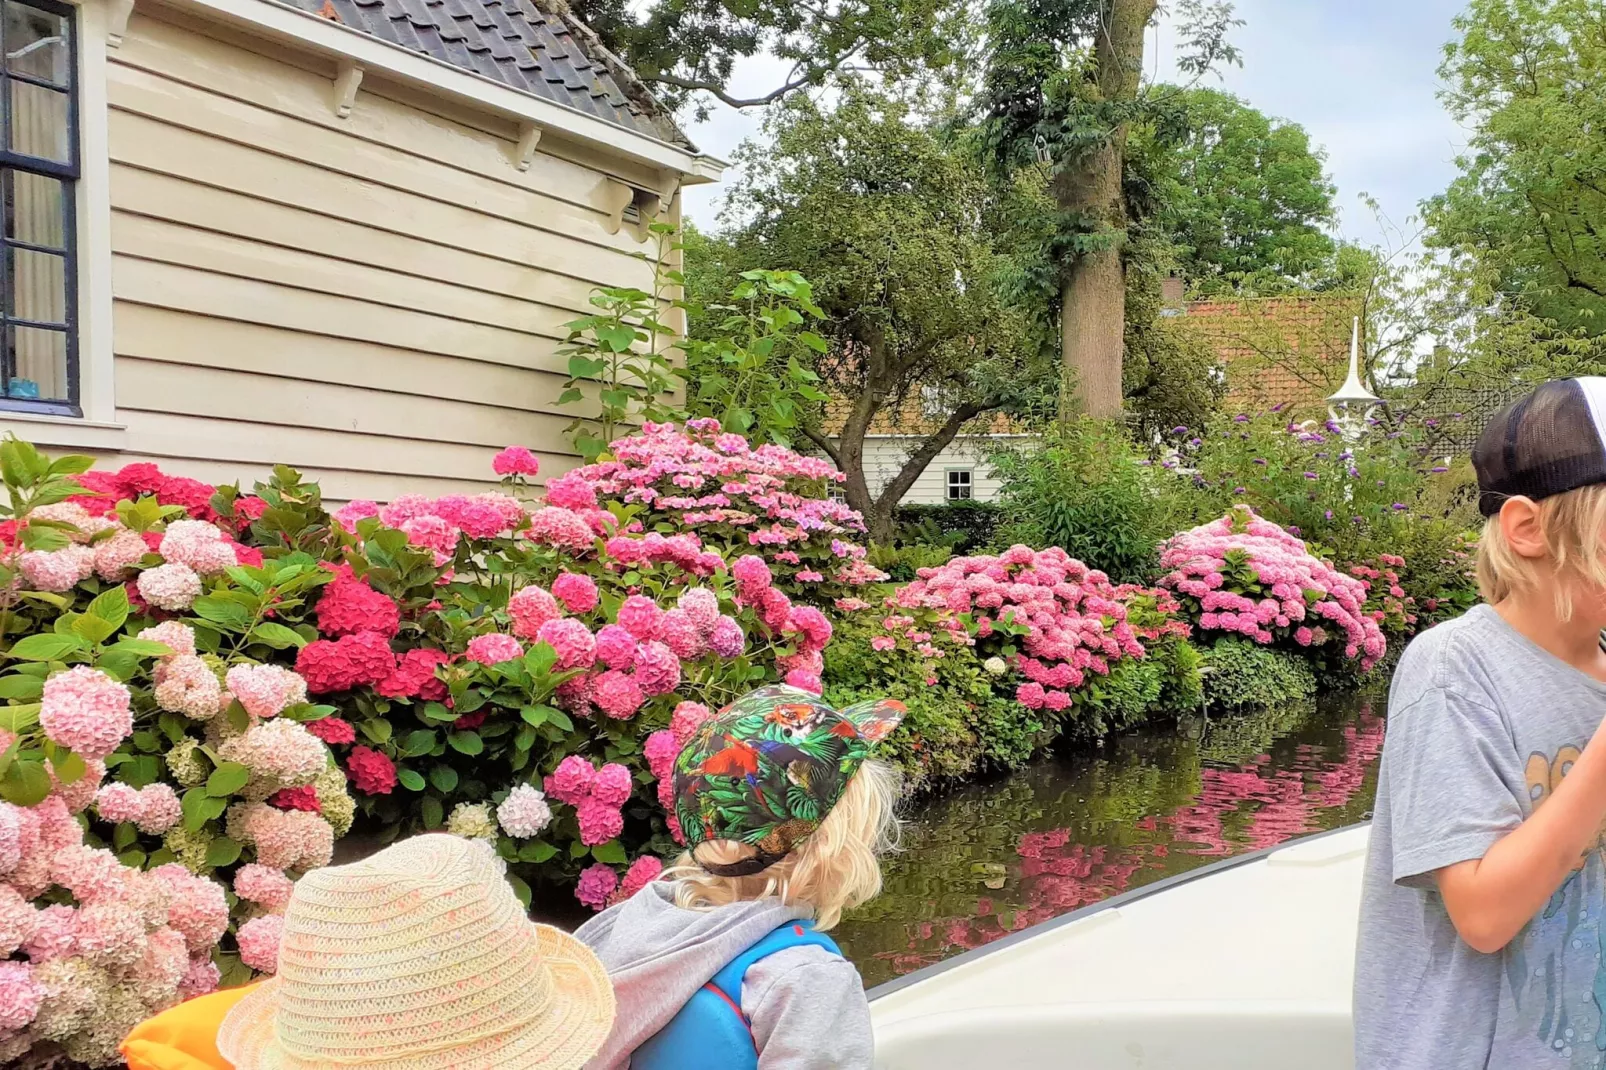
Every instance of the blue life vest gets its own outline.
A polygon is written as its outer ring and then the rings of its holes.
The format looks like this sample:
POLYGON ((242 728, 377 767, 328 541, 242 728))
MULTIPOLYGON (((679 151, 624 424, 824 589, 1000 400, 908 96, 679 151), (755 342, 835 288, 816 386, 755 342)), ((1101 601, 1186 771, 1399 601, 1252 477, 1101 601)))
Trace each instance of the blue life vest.
POLYGON ((668 1024, 631 1054, 630 1070, 758 1070, 758 1052, 749 1021, 741 1009, 742 988, 747 970, 755 963, 780 951, 799 946, 819 946, 840 957, 841 951, 829 937, 814 930, 808 920, 793 920, 775 929, 721 969, 709 983, 695 993, 668 1024))

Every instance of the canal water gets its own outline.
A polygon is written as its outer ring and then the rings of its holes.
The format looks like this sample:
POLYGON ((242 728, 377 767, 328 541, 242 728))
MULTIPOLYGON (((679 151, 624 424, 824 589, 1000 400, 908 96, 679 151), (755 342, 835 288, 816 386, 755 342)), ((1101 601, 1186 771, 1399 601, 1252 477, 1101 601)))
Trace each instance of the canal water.
POLYGON ((910 808, 903 851, 885 864, 885 891, 854 913, 831 934, 858 965, 868 987, 1108 897, 1237 854, 1267 848, 1299 836, 1359 822, 1369 818, 1383 736, 1383 698, 1345 695, 1306 706, 1241 716, 1193 720, 1120 737, 1091 752, 1041 761, 1013 775, 941 796, 910 808))

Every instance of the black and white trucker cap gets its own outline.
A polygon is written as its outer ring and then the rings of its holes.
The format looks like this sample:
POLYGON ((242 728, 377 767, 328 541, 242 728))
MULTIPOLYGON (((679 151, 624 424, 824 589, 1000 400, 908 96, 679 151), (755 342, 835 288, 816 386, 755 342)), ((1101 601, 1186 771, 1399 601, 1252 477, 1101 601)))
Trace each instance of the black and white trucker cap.
POLYGON ((1587 486, 1606 482, 1606 377, 1580 377, 1547 382, 1530 394, 1500 410, 1482 432, 1472 454, 1480 492, 1479 507, 1483 516, 1494 516, 1509 497, 1524 496, 1536 501, 1587 486))

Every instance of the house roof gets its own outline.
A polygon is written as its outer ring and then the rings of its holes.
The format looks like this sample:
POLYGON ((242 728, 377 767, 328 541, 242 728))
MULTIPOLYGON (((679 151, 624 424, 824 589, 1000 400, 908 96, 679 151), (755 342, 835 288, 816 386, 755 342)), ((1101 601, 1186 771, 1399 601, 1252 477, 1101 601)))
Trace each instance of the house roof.
POLYGON ((282 0, 286 4, 364 32, 379 39, 665 143, 692 150, 694 146, 635 74, 605 47, 590 29, 571 12, 562 0, 282 0))
POLYGON ((1299 408, 1325 408, 1327 396, 1342 382, 1347 364, 1352 317, 1361 313, 1362 301, 1357 295, 1339 293, 1282 297, 1200 300, 1191 302, 1170 320, 1211 346, 1226 371, 1230 400, 1244 406, 1290 405, 1299 408))

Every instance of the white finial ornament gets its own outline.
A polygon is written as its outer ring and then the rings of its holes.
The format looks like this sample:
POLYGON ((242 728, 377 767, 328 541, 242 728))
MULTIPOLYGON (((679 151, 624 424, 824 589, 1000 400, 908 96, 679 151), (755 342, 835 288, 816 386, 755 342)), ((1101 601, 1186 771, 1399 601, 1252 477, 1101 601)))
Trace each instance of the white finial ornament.
POLYGON ((1342 386, 1328 398, 1330 418, 1341 427, 1348 438, 1358 438, 1364 431, 1365 423, 1383 402, 1362 383, 1359 372, 1359 316, 1353 322, 1348 374, 1342 386))

